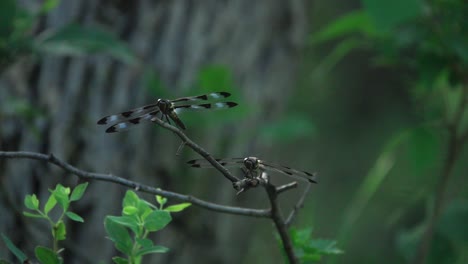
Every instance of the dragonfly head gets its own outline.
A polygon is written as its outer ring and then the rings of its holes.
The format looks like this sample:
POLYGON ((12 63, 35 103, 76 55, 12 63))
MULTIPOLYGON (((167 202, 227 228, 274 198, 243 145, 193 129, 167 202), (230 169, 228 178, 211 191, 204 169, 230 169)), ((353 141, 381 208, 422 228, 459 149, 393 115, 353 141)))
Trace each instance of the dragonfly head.
POLYGON ((253 171, 258 169, 259 165, 259 160, 255 157, 248 157, 244 159, 243 163, 246 169, 250 170, 248 171, 253 171))
POLYGON ((163 99, 158 99, 157 102, 157 104, 159 108, 162 113, 166 114, 171 110, 173 109, 173 105, 172 104, 169 100, 163 99))

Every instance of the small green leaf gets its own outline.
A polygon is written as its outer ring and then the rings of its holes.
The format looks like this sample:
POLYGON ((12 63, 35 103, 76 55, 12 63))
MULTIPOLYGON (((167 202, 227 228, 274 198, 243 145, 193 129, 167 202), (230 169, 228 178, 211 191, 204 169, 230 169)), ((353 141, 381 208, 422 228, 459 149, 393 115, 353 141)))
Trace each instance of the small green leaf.
POLYGON ((68 195, 70 191, 69 187, 68 190, 68 194, 67 192, 67 188, 64 187, 59 184, 58 184, 55 190, 52 191, 52 194, 56 200, 63 209, 65 211, 68 209, 70 201, 69 202, 69 197, 68 195))
POLYGON ((57 203, 57 200, 56 200, 54 195, 50 195, 44 207, 44 212, 46 215, 54 208, 57 203))
POLYGON ((138 232, 138 228, 139 224, 137 219, 135 217, 131 216, 108 216, 107 219, 123 226, 129 227, 136 235, 138 232))
POLYGON ((138 208, 134 206, 127 206, 125 207, 124 207, 122 211, 124 213, 122 214, 129 215, 133 215, 137 213, 138 212, 138 208))
POLYGON ((163 246, 154 246, 147 248, 143 248, 138 251, 137 251, 136 255, 137 257, 149 254, 160 253, 165 253, 169 251, 169 249, 163 246))
POLYGON ((88 182, 86 182, 81 184, 80 184, 74 188, 74 189, 71 195, 70 200, 71 201, 76 201, 81 199, 84 193, 85 192, 88 185, 88 182))
POLYGON ((33 194, 31 195, 26 195, 24 202, 25 206, 29 209, 34 210, 38 210, 39 208, 39 201, 36 196, 37 195, 33 194))
POLYGON ((47 218, 43 216, 43 215, 31 213, 24 211, 23 214, 24 215, 28 217, 35 218, 47 218))
POLYGON ((149 239, 136 238, 136 242, 143 248, 148 248, 153 246, 153 241, 149 239))
POLYGON ((126 228, 123 226, 111 220, 109 216, 107 216, 105 220, 105 227, 106 231, 109 236, 110 239, 114 242, 117 249, 121 252, 127 255, 131 255, 132 248, 133 242, 126 228))
POLYGON ((118 39, 109 31, 95 26, 91 27, 86 27, 76 24, 71 24, 61 28, 57 31, 51 33, 43 39, 38 45, 39 50, 58 55, 62 55, 77 56, 95 53, 105 53, 123 62, 130 64, 136 63, 137 59, 133 53, 126 44, 118 39))
POLYGON ((323 255, 333 255, 342 254, 343 252, 342 250, 336 247, 337 242, 333 240, 315 239, 313 239, 310 241, 308 246, 317 250, 323 255))
POLYGON ((123 204, 122 207, 124 208, 128 206, 132 206, 137 207, 140 199, 139 199, 138 195, 134 192, 130 190, 128 190, 125 195, 123 200, 123 204))
POLYGON ((24 252, 23 252, 15 246, 11 240, 5 235, 2 232, 1 234, 2 238, 8 248, 16 257, 19 261, 19 262, 23 263, 27 258, 27 257, 24 252))
POLYGON ((60 260, 56 253, 50 249, 45 247, 39 246, 38 245, 35 249, 35 253, 36 257, 41 263, 46 264, 59 264, 60 262, 60 260))
POLYGON ((144 227, 149 231, 157 231, 165 227, 172 219, 169 212, 165 211, 155 210, 145 218, 144 227))
POLYGON ((79 215, 69 211, 65 213, 67 217, 74 221, 79 222, 84 222, 84 219, 80 216, 79 215))
POLYGON ((65 240, 66 238, 66 232, 65 225, 63 221, 59 221, 53 228, 53 236, 54 236, 56 240, 60 241, 61 240, 65 240))
POLYGON ((180 204, 172 205, 165 208, 164 209, 165 211, 172 212, 179 212, 192 205, 190 204, 192 203, 182 203, 180 204))
POLYGON ((158 203, 160 206, 164 206, 167 202, 167 198, 164 197, 159 195, 156 195, 156 199, 158 203))
POLYGON ((112 259, 114 263, 119 264, 127 264, 130 262, 126 259, 121 257, 113 257, 112 259))

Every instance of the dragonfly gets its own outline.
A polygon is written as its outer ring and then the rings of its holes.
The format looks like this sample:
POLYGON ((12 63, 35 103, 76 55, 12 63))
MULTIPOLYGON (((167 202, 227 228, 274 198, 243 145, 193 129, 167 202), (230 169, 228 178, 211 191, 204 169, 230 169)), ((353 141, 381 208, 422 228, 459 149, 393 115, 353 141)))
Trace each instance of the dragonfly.
POLYGON ((102 125, 112 125, 106 129, 106 133, 111 133, 124 131, 136 125, 141 123, 154 121, 160 114, 160 119, 164 121, 164 119, 170 124, 171 124, 170 120, 174 121, 177 126, 185 131, 186 127, 178 115, 178 114, 185 110, 208 110, 223 109, 235 107, 238 104, 234 102, 207 102, 211 100, 221 100, 232 95, 227 92, 214 92, 202 95, 178 98, 173 100, 165 99, 159 99, 154 103, 116 114, 106 116, 97 121, 97 124, 102 125))
MULTIPOLYGON (((238 167, 242 169, 246 174, 246 176, 250 178, 257 177, 264 171, 272 171, 280 173, 296 179, 305 181, 313 183, 317 183, 315 179, 316 177, 316 173, 311 173, 304 171, 294 169, 287 166, 273 164, 268 162, 263 161, 256 157, 246 157, 244 158, 236 158, 214 159, 221 165, 227 167, 238 167)), ((209 168, 213 166, 206 160, 204 159, 195 159, 187 162, 191 167, 198 168, 209 168)))

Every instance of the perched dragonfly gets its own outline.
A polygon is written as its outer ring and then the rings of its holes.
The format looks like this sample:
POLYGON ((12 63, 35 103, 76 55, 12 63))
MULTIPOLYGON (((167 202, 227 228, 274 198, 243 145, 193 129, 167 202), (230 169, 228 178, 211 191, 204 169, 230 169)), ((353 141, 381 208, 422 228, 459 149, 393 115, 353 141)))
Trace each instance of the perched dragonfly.
POLYGON ((123 131, 142 122, 148 122, 158 118, 159 113, 162 121, 166 120, 170 124, 170 119, 174 121, 179 128, 186 129, 186 127, 178 115, 181 112, 188 109, 199 110, 222 109, 235 107, 238 103, 230 102, 215 102, 211 103, 206 101, 213 100, 217 100, 229 97, 231 94, 227 92, 214 92, 212 93, 196 96, 178 98, 173 100, 163 99, 159 99, 154 103, 117 114, 107 116, 100 119, 96 124, 103 125, 113 124, 105 130, 107 133, 111 133, 123 131), (201 102, 205 102, 207 103, 197 104, 201 102))
MULTIPOLYGON (((261 172, 266 171, 273 171, 281 173, 296 179, 307 181, 313 183, 317 183, 315 180, 315 173, 311 173, 290 168, 290 167, 268 163, 255 157, 248 157, 244 158, 236 158, 216 159, 222 166, 229 167, 238 167, 243 169, 247 177, 258 177, 261 172)), ((206 160, 204 159, 195 159, 187 162, 191 167, 200 168, 209 168, 213 166, 206 160)))

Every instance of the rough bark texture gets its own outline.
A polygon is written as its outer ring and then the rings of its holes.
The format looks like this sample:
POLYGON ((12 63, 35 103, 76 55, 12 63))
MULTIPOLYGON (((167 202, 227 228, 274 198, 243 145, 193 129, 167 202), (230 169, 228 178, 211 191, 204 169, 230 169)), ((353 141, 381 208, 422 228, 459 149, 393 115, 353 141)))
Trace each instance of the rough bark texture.
MULTIPOLYGON (((273 118, 284 110, 283 102, 293 84, 298 53, 305 36, 305 0, 221 1, 217 0, 191 1, 142 0, 137 1, 83 0, 79 1, 63 1, 58 8, 45 17, 36 29, 57 28, 73 21, 88 25, 101 25, 113 31, 130 46, 146 64, 153 65, 161 81, 178 95, 185 95, 202 67, 211 64, 224 65, 233 72, 234 82, 245 100, 254 110, 234 125, 212 129, 197 128, 195 140, 212 153, 229 156, 241 156, 262 153, 256 143, 255 130, 265 120, 273 118)), ((105 134, 95 123, 101 116, 147 103, 153 100, 144 87, 140 70, 123 65, 105 56, 100 55, 83 58, 45 57, 39 61, 22 60, 2 74, 0 81, 0 96, 3 106, 10 100, 24 99, 43 114, 28 120, 0 107, 0 142, 2 150, 24 150, 51 153, 83 169, 101 172, 108 172, 181 193, 189 193, 223 204, 254 206, 260 203, 252 200, 266 200, 263 193, 236 197, 228 181, 211 171, 192 177, 192 172, 183 166, 184 157, 174 157, 179 141, 166 131, 148 127, 133 129, 131 133, 112 135, 105 134)), ((155 243, 171 247, 171 253, 155 256, 159 263, 244 263, 250 247, 250 236, 263 221, 207 212, 197 208, 193 208, 175 217, 170 227, 157 235, 155 243)), ((40 199, 49 195, 47 190, 57 183, 76 185, 76 179, 46 164, 22 160, 0 160, 0 210, 1 232, 8 234, 19 247, 32 249, 34 245, 47 243, 48 233, 44 223, 21 217, 24 194, 37 193, 40 199)), ((65 263, 95 263, 100 260, 109 263, 110 257, 116 255, 111 242, 107 240, 103 226, 104 215, 120 213, 120 200, 126 189, 111 184, 91 183, 84 199, 71 208, 86 219, 86 224, 70 223, 65 263)), ((33 8, 37 5, 36 1, 22 0, 22 5, 33 8)), ((7 256, 6 248, 0 247, 0 256, 7 256)), ((269 243, 276 243, 272 237, 268 237, 269 243)))

